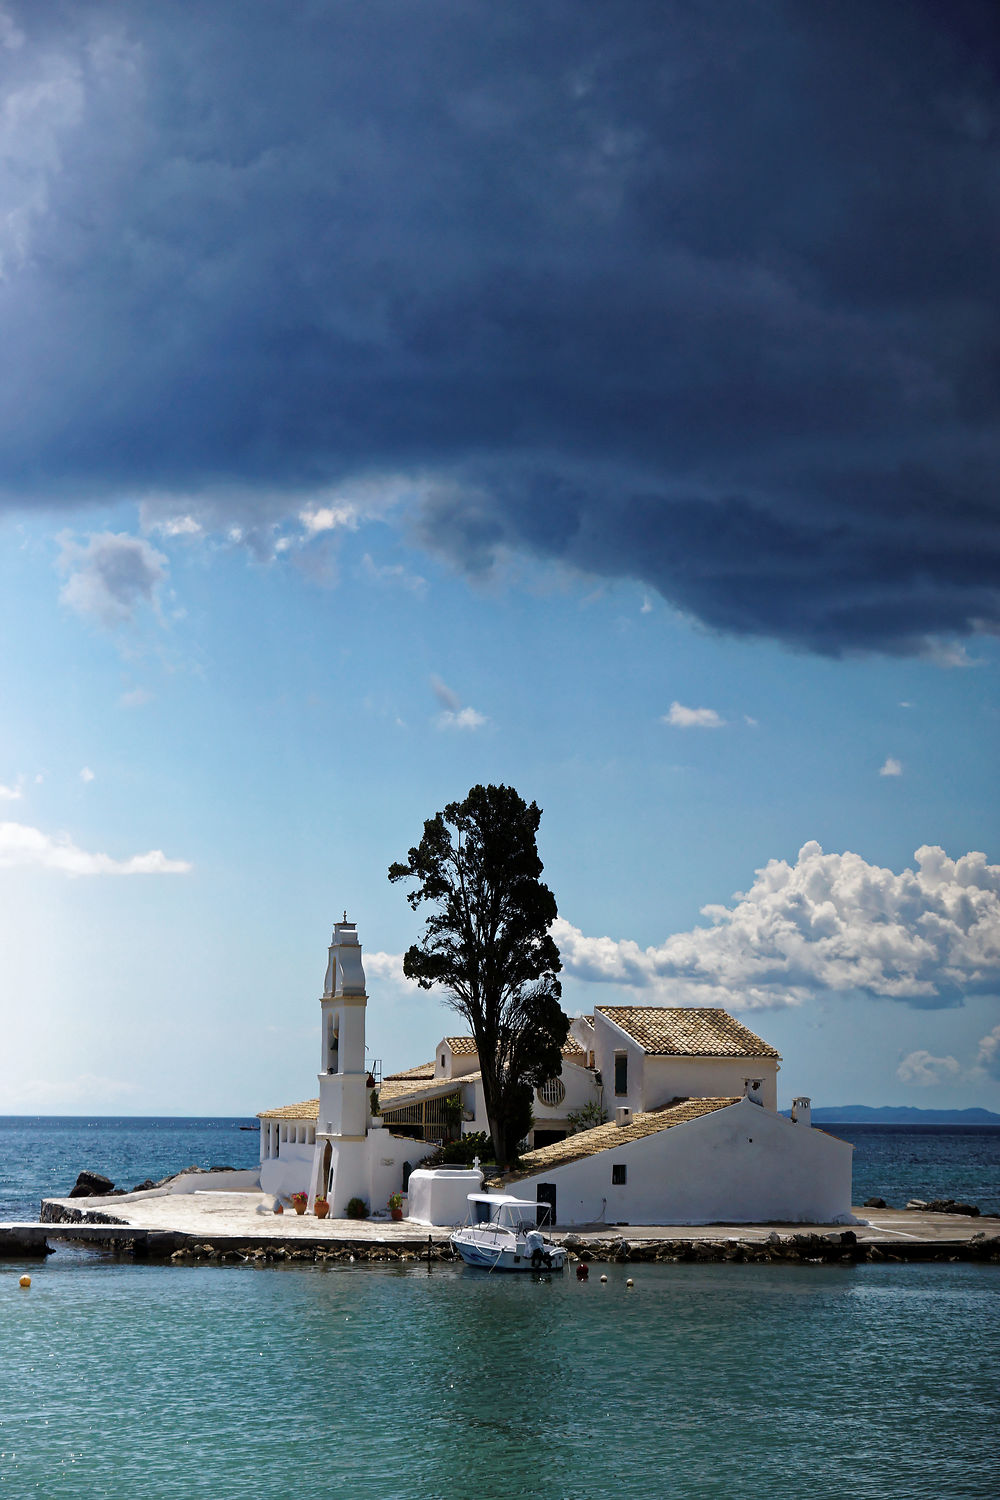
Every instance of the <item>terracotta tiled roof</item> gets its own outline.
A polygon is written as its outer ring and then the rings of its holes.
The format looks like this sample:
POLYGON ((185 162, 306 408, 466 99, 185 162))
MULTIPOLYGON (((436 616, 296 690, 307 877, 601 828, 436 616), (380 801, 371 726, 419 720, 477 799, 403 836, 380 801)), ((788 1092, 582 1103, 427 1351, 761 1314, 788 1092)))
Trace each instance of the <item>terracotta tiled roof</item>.
POLYGON ((401 1080, 433 1079, 435 1065, 433 1060, 406 1070, 401 1070, 387 1075, 382 1082, 401 1080))
POLYGON ((585 1059, 585 1052, 574 1040, 570 1039, 562 1046, 562 1056, 568 1060, 576 1062, 580 1059, 585 1059))
POLYGON ((256 1118, 267 1119, 314 1121, 318 1120, 318 1097, 303 1102, 260 1112, 256 1118))
POLYGON ((763 1041, 721 1008, 613 1006, 597 1006, 595 1011, 614 1023, 641 1045, 647 1054, 728 1057, 781 1057, 776 1049, 763 1041))
POLYGON ((691 1121, 739 1102, 739 1096, 678 1100, 654 1110, 634 1114, 628 1125, 621 1127, 611 1121, 567 1137, 563 1140, 525 1154, 517 1171, 504 1176, 503 1183, 520 1180, 622 1145, 691 1121))
POLYGON ((477 1053, 477 1046, 473 1036, 454 1036, 444 1038, 444 1044, 448 1046, 454 1055, 469 1055, 477 1053))
POLYGON ((380 1109, 383 1111, 434 1097, 446 1097, 457 1092, 463 1086, 480 1078, 482 1074, 477 1071, 452 1079, 400 1079, 384 1080, 378 1091, 380 1109))

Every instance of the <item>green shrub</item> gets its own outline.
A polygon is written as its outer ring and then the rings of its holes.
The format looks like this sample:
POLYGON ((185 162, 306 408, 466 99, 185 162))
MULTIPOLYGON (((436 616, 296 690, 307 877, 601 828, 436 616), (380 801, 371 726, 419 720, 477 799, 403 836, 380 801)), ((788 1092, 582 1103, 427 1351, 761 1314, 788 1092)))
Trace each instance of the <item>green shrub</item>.
POLYGON ((444 1165, 471 1165, 477 1155, 482 1163, 495 1161, 495 1154, 491 1136, 485 1132, 474 1132, 463 1135, 454 1141, 445 1142, 432 1157, 420 1164, 429 1167, 444 1165))
POLYGON ((606 1122, 608 1118, 607 1112, 595 1101, 590 1101, 578 1109, 568 1112, 567 1120, 571 1128, 571 1133, 576 1133, 590 1129, 606 1122))
POLYGON ((368 1206, 366 1202, 359 1197, 353 1197, 347 1203, 345 1212, 348 1219, 355 1220, 362 1220, 368 1218, 368 1206))

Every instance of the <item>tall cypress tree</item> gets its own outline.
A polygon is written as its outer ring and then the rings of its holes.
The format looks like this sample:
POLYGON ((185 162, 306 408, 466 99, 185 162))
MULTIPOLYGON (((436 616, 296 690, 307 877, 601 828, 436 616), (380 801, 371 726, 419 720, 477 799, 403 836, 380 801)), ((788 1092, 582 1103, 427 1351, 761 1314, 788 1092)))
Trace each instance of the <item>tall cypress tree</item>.
POLYGON ((404 973, 424 988, 441 987, 447 1002, 468 1022, 478 1048, 487 1116, 499 1166, 507 1167, 515 1157, 517 1144, 531 1127, 531 1091, 559 1072, 569 1023, 561 1008, 560 957, 549 930, 557 914, 556 898, 540 878, 543 867, 535 844, 541 813, 534 801, 529 806, 512 787, 476 785, 462 802, 453 802, 425 823, 421 843, 409 850, 407 862, 390 865, 389 881, 412 879, 418 883, 406 896, 413 910, 428 902, 423 937, 404 954, 404 973))

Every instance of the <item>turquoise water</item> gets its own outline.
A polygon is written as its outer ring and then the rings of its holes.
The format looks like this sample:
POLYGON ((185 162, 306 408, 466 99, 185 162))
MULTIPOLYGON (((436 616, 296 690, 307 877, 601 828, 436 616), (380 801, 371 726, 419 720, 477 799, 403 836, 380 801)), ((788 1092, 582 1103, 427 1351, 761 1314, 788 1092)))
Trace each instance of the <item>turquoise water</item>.
POLYGON ((488 1276, 457 1267, 357 1268, 138 1265, 63 1250, 43 1265, 0 1264, 0 1495, 158 1500, 192 1495, 278 1497, 534 1497, 545 1500, 808 1496, 812 1500, 994 1499, 1000 1489, 997 1455, 1000 1270, 976 1265, 821 1267, 722 1266, 607 1267, 609 1282, 488 1276), (25 1268, 34 1276, 30 1291, 16 1285, 25 1268))

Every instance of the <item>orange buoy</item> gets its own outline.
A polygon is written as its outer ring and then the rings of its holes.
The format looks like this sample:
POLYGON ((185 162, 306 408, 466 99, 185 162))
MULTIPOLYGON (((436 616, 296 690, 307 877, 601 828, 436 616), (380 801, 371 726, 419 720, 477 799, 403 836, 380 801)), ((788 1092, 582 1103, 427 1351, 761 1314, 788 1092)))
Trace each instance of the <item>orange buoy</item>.
POLYGON ((31 1276, 26 1274, 20 1277, 19 1282, 19 1286, 22 1288, 29 1288, 31 1285, 31 1276))

